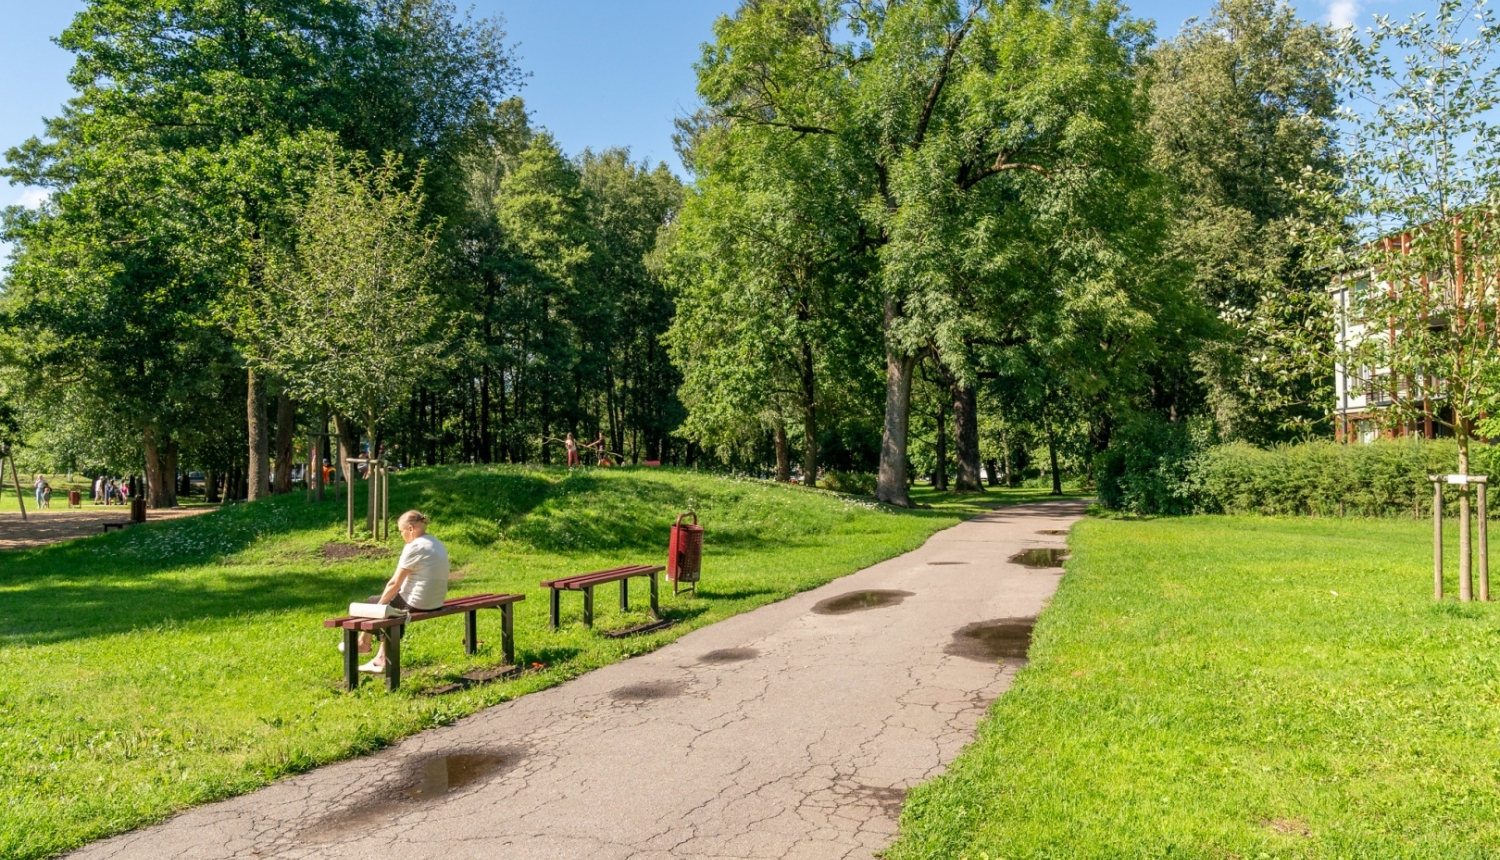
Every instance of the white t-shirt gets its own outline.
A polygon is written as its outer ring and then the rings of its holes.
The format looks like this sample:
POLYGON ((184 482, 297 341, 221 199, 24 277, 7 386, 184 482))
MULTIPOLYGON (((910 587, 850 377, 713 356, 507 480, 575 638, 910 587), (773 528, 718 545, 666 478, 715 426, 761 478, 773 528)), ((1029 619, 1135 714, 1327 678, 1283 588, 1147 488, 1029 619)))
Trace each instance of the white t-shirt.
POLYGON ((444 545, 432 535, 424 534, 405 544, 397 568, 409 570, 409 576, 400 588, 399 594, 408 605, 416 609, 436 609, 442 606, 446 598, 450 568, 448 553, 444 545))

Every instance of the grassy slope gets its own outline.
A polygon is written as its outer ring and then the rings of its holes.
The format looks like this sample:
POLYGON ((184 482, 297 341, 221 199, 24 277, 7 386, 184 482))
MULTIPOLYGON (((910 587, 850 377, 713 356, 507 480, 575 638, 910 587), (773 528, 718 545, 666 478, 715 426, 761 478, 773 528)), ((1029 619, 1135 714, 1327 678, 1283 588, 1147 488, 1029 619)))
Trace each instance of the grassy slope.
POLYGON ((1475 858, 1500 856, 1500 610, 1495 606, 1431 601, 1430 525, 1405 521, 1206 518, 1084 522, 1074 529, 1068 576, 1036 630, 1031 663, 981 727, 979 737, 942 778, 913 792, 891 860, 918 858, 1475 858))
MULTIPOLYGON (((452 592, 514 591, 529 595, 517 612, 518 660, 546 665, 516 680, 432 698, 419 694, 475 667, 498 663, 498 614, 481 615, 481 638, 489 643, 474 659, 462 655, 460 617, 413 626, 403 646, 407 676, 398 695, 368 683, 355 696, 340 693, 340 659, 321 621, 381 588, 395 556, 335 563, 323 560, 321 544, 341 538, 342 504, 307 506, 300 494, 43 549, 0 554, 0 857, 40 857, 164 817, 179 808, 247 791, 287 774, 376 748, 400 737, 656 647, 698 627, 809 588, 919 545, 929 534, 979 510, 972 502, 918 493, 934 509, 895 513, 831 494, 665 469, 576 473, 505 467, 416 469, 392 479, 392 510, 417 507, 429 513, 463 577, 452 592), (698 598, 664 596, 665 611, 680 623, 668 631, 622 642, 583 630, 580 598, 565 601, 565 628, 548 632, 543 578, 662 558, 672 515, 696 507, 707 530, 705 576, 698 598)), ((599 602, 601 630, 646 620, 643 611, 622 616, 606 593, 599 602)), ((987 503, 1040 497, 1033 489, 988 494, 987 503)))

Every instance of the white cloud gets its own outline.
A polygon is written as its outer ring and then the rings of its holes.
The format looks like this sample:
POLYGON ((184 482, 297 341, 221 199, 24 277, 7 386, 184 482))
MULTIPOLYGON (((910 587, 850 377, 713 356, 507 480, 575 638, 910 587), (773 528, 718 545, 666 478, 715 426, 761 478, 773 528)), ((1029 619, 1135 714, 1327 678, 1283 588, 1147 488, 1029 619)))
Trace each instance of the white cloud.
POLYGON ((19 205, 28 208, 35 208, 48 199, 49 193, 45 189, 39 188, 28 187, 21 190, 20 194, 13 202, 14 205, 19 205))
POLYGON ((1355 24, 1360 12, 1357 0, 1333 0, 1328 6, 1328 21, 1335 28, 1344 28, 1351 27, 1355 24))

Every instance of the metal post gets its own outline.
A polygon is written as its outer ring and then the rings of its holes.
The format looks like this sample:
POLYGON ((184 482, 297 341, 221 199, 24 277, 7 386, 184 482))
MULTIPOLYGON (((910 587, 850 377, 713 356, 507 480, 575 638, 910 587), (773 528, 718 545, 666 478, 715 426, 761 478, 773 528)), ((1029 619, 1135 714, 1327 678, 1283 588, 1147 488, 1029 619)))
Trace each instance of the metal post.
POLYGON ((383 539, 389 539, 389 482, 388 469, 386 464, 382 463, 381 469, 382 483, 382 515, 383 525, 382 527, 383 539))
POLYGON ((385 678, 387 690, 394 691, 399 688, 400 680, 400 645, 404 632, 404 625, 397 625, 386 629, 385 647, 385 678))
POLYGON ((1488 552, 1487 535, 1487 477, 1479 477, 1471 479, 1477 484, 1478 501, 1478 540, 1479 600, 1483 602, 1489 602, 1488 552))
POLYGON ((623 611, 629 611, 628 582, 628 578, 619 580, 620 602, 620 609, 623 611))
POLYGON ((593 586, 587 586, 583 588, 584 606, 584 623, 586 627, 592 627, 594 613, 593 586))
POLYGON ((1471 512, 1470 495, 1467 474, 1460 485, 1459 510, 1459 576, 1460 602, 1470 602, 1473 598, 1471 523, 1470 518, 1471 512))
POLYGON ((1442 492, 1443 480, 1441 476, 1431 476, 1434 488, 1433 517, 1434 551, 1434 599, 1441 601, 1443 597, 1443 554, 1442 513, 1443 503, 1442 492))
POLYGON ((477 610, 471 610, 466 613, 466 624, 465 653, 469 655, 475 654, 477 650, 477 610))
POLYGON ((550 621, 552 629, 558 629, 560 625, 560 590, 552 587, 550 597, 550 621))
POLYGON ((659 610, 658 589, 658 577, 657 572, 653 571, 650 575, 650 607, 652 616, 660 621, 661 615, 659 610))
POLYGON ((515 665, 514 633, 514 625, 513 604, 506 604, 501 607, 502 615, 502 650, 506 665, 515 665))
POLYGON ((359 670, 358 649, 359 635, 356 630, 349 628, 344 628, 344 669, 346 689, 352 691, 357 689, 361 680, 359 670))

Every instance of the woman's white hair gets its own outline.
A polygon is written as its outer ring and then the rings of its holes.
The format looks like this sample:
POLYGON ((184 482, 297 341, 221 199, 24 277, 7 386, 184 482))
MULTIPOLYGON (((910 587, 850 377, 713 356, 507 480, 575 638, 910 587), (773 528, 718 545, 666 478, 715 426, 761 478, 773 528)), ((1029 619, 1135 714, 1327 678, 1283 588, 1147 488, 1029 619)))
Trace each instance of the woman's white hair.
POLYGON ((419 524, 425 527, 429 520, 427 516, 421 512, 416 510, 409 510, 398 517, 398 527, 405 526, 411 524, 419 524))

